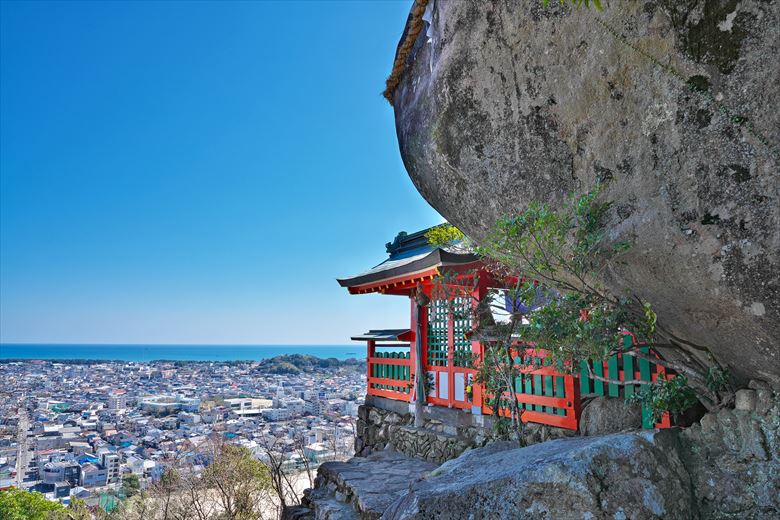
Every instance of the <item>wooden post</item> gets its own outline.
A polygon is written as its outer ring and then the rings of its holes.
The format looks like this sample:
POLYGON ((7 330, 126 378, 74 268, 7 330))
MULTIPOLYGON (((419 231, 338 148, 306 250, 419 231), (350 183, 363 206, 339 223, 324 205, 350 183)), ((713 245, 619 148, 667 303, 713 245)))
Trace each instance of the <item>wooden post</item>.
MULTIPOLYGON (((483 405, 482 385, 471 382, 472 392, 472 406, 476 406, 482 409, 483 405)), ((472 341, 472 354, 475 359, 475 363, 481 363, 484 355, 482 342, 478 341, 472 341)), ((476 303, 472 300, 474 306, 478 305, 487 294, 487 289, 480 280, 477 289, 476 288, 471 297, 476 299, 476 303)), ((476 322, 472 324, 472 328, 478 327, 480 323, 476 322)), ((479 316, 475 317, 478 321, 479 316)))
MULTIPOLYGON (((422 427, 424 423, 423 412, 427 397, 425 393, 425 383, 427 379, 427 375, 424 362, 426 354, 426 338, 424 333, 425 317, 425 306, 420 304, 426 299, 420 295, 416 295, 412 300, 412 323, 415 338, 414 342, 415 358, 414 368, 417 375, 415 379, 415 402, 414 427, 422 427)), ((422 290, 419 285, 417 290, 422 290)))
MULTIPOLYGON (((416 380, 417 368, 417 352, 416 343, 419 330, 418 325, 418 308, 413 292, 410 296, 410 314, 411 318, 410 329, 412 332, 412 337, 409 345, 410 349, 409 356, 409 381, 411 382, 416 380)), ((409 390, 410 402, 414 401, 416 394, 414 386, 409 390)))
POLYGON ((367 394, 371 396, 371 379, 373 375, 372 372, 372 364, 371 360, 375 355, 375 340, 368 340, 367 343, 367 394))
POLYGON ((448 388, 447 397, 448 407, 452 408, 454 404, 454 356, 454 318, 452 312, 448 312, 447 317, 447 368, 448 388))

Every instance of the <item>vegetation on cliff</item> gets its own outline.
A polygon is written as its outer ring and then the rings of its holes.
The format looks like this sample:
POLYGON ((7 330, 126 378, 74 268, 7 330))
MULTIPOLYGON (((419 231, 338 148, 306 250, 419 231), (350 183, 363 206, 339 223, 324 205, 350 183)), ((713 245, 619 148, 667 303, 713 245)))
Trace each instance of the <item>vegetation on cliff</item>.
MULTIPOLYGON (((500 219, 488 237, 480 242, 477 249, 496 275, 517 280, 515 287, 507 291, 506 297, 513 303, 508 322, 496 322, 490 316, 490 307, 506 307, 496 290, 491 291, 474 308, 475 336, 488 346, 484 358, 477 363, 477 382, 485 386, 489 394, 506 397, 513 429, 521 428, 521 409, 514 389, 521 367, 511 361, 515 356, 512 349, 519 342, 547 350, 560 370, 577 371, 584 360, 603 361, 616 354, 645 358, 677 372, 673 380, 662 380, 633 396, 659 417, 664 410, 680 415, 699 399, 709 410, 731 401, 733 394, 727 373, 711 356, 709 365, 687 354, 680 344, 683 340, 668 332, 653 310, 652 302, 645 301, 629 291, 617 295, 598 281, 605 270, 610 270, 633 245, 628 241, 607 244, 603 218, 612 205, 600 198, 600 185, 583 195, 572 199, 558 211, 544 204, 532 203, 522 212, 500 219), (671 349, 683 356, 686 363, 657 359, 643 350, 647 347, 671 349), (626 331, 634 335, 632 347, 624 347, 622 339, 626 331)), ((454 302, 453 296, 473 295, 479 282, 475 275, 469 288, 456 281, 457 273, 440 276, 435 297, 454 302)), ((458 234, 452 230, 441 230, 430 239, 446 242, 458 234)), ((624 385, 636 382, 616 380, 590 372, 591 378, 612 384, 624 385)), ((453 304, 451 312, 459 312, 453 304)), ((492 405, 498 407, 498 399, 492 405)))
POLYGON ((345 368, 356 368, 361 366, 365 362, 354 359, 340 360, 333 358, 321 358, 307 354, 294 354, 290 355, 283 355, 264 360, 259 365, 257 370, 263 372, 275 374, 295 374, 305 372, 312 372, 317 370, 345 368))

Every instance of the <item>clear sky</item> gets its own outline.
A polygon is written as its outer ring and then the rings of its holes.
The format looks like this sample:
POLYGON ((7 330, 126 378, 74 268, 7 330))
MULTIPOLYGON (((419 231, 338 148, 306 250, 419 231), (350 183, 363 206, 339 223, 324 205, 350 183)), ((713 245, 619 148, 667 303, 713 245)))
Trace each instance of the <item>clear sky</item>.
POLYGON ((408 325, 408 300, 390 296, 349 296, 334 278, 359 272, 385 259, 384 245, 400 230, 414 231, 442 221, 415 190, 403 168, 397 147, 392 110, 381 94, 411 1, 371 2, 42 2, 1 2, 0 20, 0 342, 337 344, 366 329, 408 325))

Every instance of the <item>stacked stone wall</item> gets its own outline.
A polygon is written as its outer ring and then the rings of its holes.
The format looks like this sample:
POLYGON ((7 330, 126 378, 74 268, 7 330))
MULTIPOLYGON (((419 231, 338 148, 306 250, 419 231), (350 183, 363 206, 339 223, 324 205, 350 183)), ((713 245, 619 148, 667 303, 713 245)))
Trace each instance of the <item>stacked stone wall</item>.
MULTIPOLYGON (((440 463, 457 457, 468 449, 483 446, 496 439, 492 417, 473 415, 465 411, 431 408, 426 409, 426 415, 423 426, 419 428, 413 427, 414 419, 412 414, 396 406, 394 411, 386 409, 382 406, 394 404, 376 400, 359 408, 355 449, 356 456, 366 456, 374 452, 390 448, 412 457, 431 462, 440 463)), ((524 444, 529 445, 557 438, 576 435, 576 433, 558 428, 535 424, 526 424, 523 433, 524 444)))

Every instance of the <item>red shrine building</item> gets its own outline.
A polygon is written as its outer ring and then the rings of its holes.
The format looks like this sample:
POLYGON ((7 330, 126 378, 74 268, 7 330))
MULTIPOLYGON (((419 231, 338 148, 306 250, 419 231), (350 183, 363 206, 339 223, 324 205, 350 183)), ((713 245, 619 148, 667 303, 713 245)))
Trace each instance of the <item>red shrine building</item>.
MULTIPOLYGON (((492 289, 508 288, 516 282, 496 279, 476 254, 455 245, 451 248, 434 247, 426 240, 427 229, 411 234, 402 232, 386 246, 388 257, 376 266, 354 276, 338 279, 338 283, 352 294, 380 293, 410 298, 410 317, 409 326, 390 329, 372 330, 350 339, 367 343, 367 395, 414 403, 424 389, 424 404, 459 409, 476 415, 493 413, 491 400, 474 381, 475 368, 484 352, 482 343, 471 338, 473 314, 470 309, 492 289), (469 291, 456 291, 445 301, 434 288, 444 280, 469 291), (421 291, 426 297, 416 297, 421 291)), ((551 364, 545 352, 519 345, 515 362, 523 366, 515 384, 515 391, 521 404, 523 422, 534 422, 567 429, 577 429, 583 394, 619 397, 632 389, 589 379, 585 370, 575 373, 558 373, 551 364)), ((665 376, 662 367, 647 362, 635 367, 633 357, 617 355, 607 361, 592 364, 593 373, 620 380, 633 379, 650 382, 665 376)), ((647 427, 668 425, 668 418, 657 425, 646 423, 647 427)))

